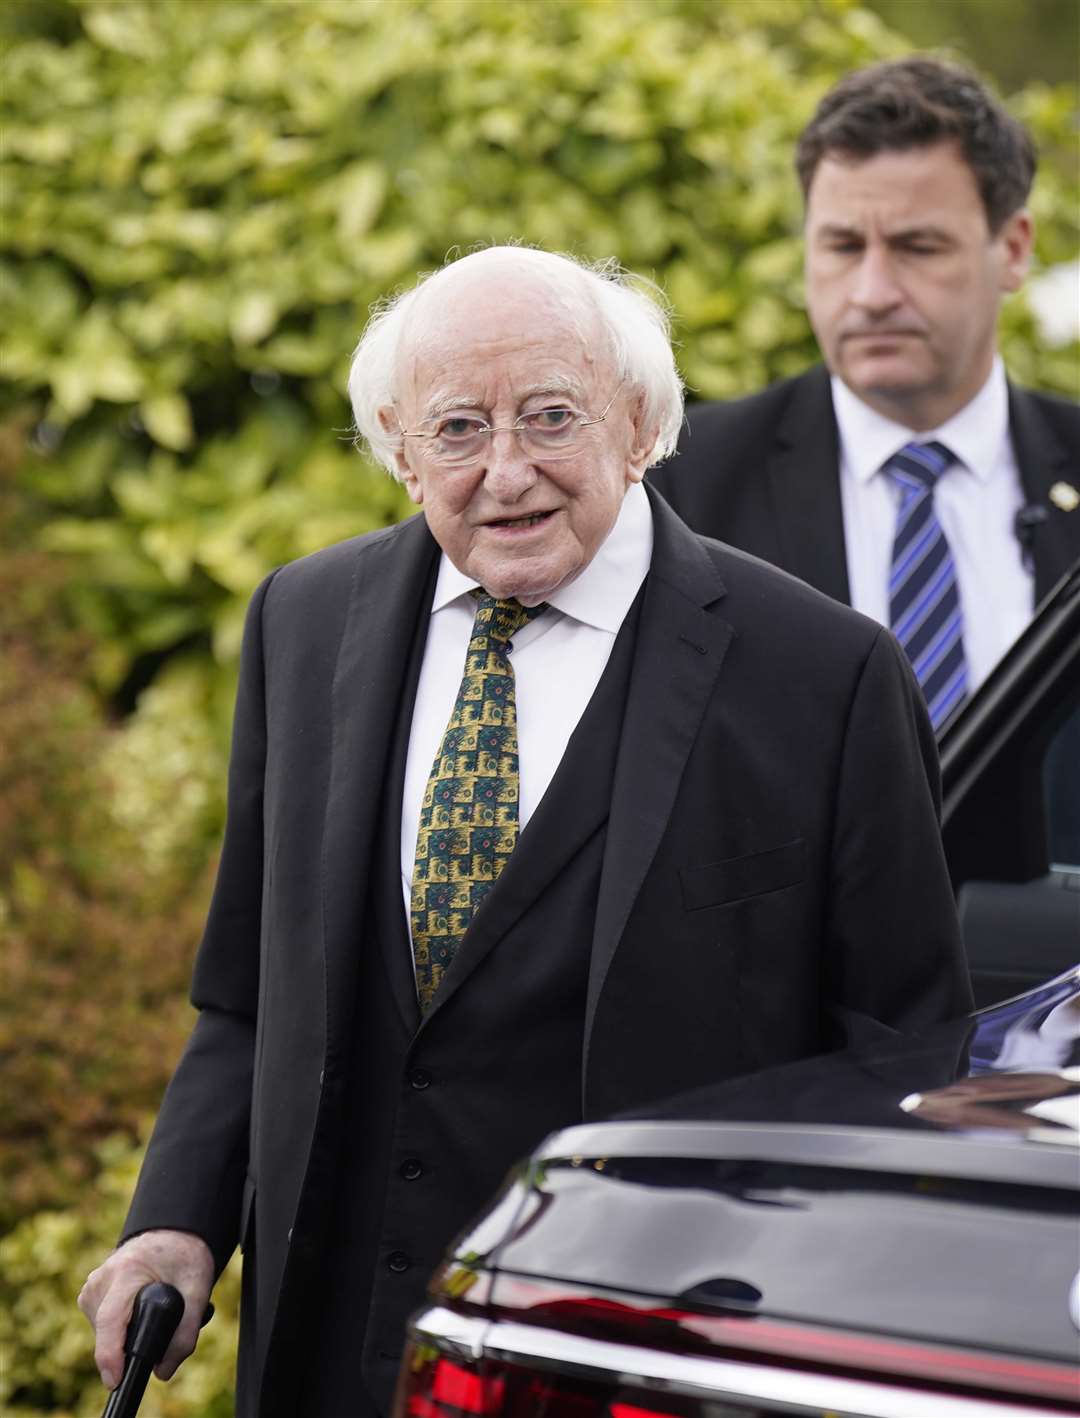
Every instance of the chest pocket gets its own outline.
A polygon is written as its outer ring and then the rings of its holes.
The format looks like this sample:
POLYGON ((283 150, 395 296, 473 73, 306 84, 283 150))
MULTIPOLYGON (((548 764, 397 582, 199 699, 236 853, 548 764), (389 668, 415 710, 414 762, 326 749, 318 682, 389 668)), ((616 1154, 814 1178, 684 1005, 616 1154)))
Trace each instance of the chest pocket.
POLYGON ((718 906, 784 889, 802 882, 806 873, 806 853, 804 840, 799 838, 781 846, 696 867, 681 869, 680 875, 683 903, 686 910, 691 912, 718 906))

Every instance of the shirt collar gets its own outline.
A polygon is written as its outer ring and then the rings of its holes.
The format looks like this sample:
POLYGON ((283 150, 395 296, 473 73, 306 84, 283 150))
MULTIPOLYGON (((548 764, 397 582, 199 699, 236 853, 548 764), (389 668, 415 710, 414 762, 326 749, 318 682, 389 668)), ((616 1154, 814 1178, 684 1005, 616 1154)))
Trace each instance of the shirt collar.
MULTIPOLYGON (((548 604, 578 621, 613 634, 617 633, 648 571, 652 554, 653 531, 651 509, 643 486, 637 482, 628 488, 615 523, 591 561, 575 579, 548 598, 548 604)), ((479 583, 462 572, 442 553, 432 605, 432 614, 475 589, 479 583)))
POLYGON ((1008 393, 1005 371, 1000 356, 996 356, 988 379, 973 399, 937 429, 915 432, 879 414, 852 392, 836 375, 830 380, 839 436, 842 462, 857 482, 866 483, 879 472, 887 460, 909 441, 941 441, 979 482, 987 483, 1002 465, 1001 453, 1008 436, 1008 393))

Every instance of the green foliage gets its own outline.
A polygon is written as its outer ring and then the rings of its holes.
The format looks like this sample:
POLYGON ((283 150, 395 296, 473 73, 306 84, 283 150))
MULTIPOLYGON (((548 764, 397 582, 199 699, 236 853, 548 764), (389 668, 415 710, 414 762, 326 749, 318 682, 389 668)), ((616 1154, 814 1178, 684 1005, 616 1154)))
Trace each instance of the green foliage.
POLYGON ((106 725, 80 671, 90 651, 85 636, 66 628, 56 609, 64 584, 61 566, 38 553, 9 550, 0 565, 0 741, 18 750, 0 754, 0 918, 5 978, 0 1000, 0 1231, 35 1208, 62 1206, 79 1198, 96 1169, 93 1147, 106 1135, 156 1106, 191 1019, 184 995, 207 897, 207 860, 220 828, 220 807, 206 780, 224 769, 203 705, 185 700, 186 718, 172 711, 177 693, 191 688, 176 672, 162 681, 146 711, 118 729, 106 725))
MULTIPOLYGON (((803 367, 815 356, 800 300, 799 200, 790 170, 791 143, 821 92, 842 71, 904 47, 871 13, 848 0, 757 0, 753 6, 704 0, 248 0, 49 0, 8 0, 3 92, 3 253, 0 292, 8 409, 31 410, 36 429, 23 480, 47 511, 44 544, 85 559, 77 610, 98 640, 93 665, 99 684, 127 696, 178 650, 193 651, 200 670, 234 661, 244 600, 270 566, 397 517, 407 508, 399 490, 350 450, 343 388, 348 356, 372 303, 458 247, 516 237, 593 256, 614 255, 664 282, 677 309, 684 373, 699 396, 731 396, 803 367)), ((1020 301, 1007 319, 1007 354, 1021 376, 1046 387, 1075 388, 1077 351, 1041 351, 1020 301)), ((1049 260, 1076 250, 1076 164, 1064 163, 1040 188, 1041 250, 1049 260)), ((1042 139, 1071 153, 1074 95, 1040 87, 1017 100, 1042 139)))
POLYGON ((869 7, 918 47, 950 46, 968 54, 973 62, 997 77, 1006 87, 1018 87, 1034 78, 1072 84, 1080 71, 1080 35, 1076 0, 1027 0, 1021 11, 1012 0, 874 0, 867 0, 869 7))
MULTIPOLYGON (((121 1226, 143 1151, 126 1138, 114 1137, 98 1146, 99 1177, 93 1191, 67 1212, 45 1211, 25 1220, 0 1241, 0 1391, 0 1410, 11 1418, 26 1418, 46 1411, 55 1418, 99 1418, 106 1396, 94 1366, 92 1332, 74 1302, 88 1272, 110 1251, 121 1226)), ((239 1263, 231 1264, 214 1291, 215 1316, 202 1333, 197 1350, 167 1385, 152 1378, 141 1411, 156 1418, 197 1415, 201 1418, 229 1418, 232 1412, 239 1292, 239 1263)))

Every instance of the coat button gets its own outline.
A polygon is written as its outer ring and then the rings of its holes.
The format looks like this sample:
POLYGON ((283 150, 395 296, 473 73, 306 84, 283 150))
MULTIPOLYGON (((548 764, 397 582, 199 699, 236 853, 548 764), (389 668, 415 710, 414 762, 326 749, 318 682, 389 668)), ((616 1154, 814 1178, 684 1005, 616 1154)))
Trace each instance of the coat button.
POLYGON ((399 1251, 395 1251, 389 1254, 387 1262, 389 1270, 394 1273, 399 1274, 406 1272, 411 1268, 412 1262, 410 1258, 406 1253, 399 1251))
POLYGON ((432 1081, 430 1074, 425 1069, 417 1068, 410 1073, 409 1080, 411 1087, 416 1090, 423 1090, 429 1087, 432 1081))
POLYGON ((413 1180, 419 1178, 422 1174, 424 1169, 420 1160, 416 1158, 411 1157, 405 1159, 399 1168, 400 1176, 406 1180, 413 1180))

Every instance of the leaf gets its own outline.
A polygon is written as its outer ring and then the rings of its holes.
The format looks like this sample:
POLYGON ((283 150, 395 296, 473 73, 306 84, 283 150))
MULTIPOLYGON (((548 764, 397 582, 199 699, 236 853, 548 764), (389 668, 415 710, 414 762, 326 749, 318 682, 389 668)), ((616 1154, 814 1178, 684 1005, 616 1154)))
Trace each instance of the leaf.
POLYGON ((278 316, 277 304, 274 295, 267 289, 247 291, 236 298, 230 310, 229 326, 232 337, 237 344, 244 345, 256 344, 267 336, 275 326, 278 316))
POLYGON ((82 22, 89 36, 101 47, 141 59, 155 58, 161 53, 161 47, 150 21, 148 12, 141 6, 128 3, 109 7, 101 5, 86 7, 82 14, 82 22))
POLYGON ((365 235, 375 223, 383 204, 387 189, 387 176, 382 166, 374 162, 355 163, 333 181, 338 190, 337 203, 337 229, 340 240, 346 245, 365 235))
POLYGON ((149 434, 163 447, 175 450, 184 450, 192 444, 193 430, 190 406, 184 395, 174 393, 159 395, 143 401, 139 407, 140 415, 149 434))
POLYGON ((54 397, 62 413, 67 419, 74 420, 85 414, 93 405, 96 388, 96 377, 92 368, 80 361, 61 361, 52 366, 49 377, 54 397))
POLYGON ((158 650, 178 644, 193 632, 200 628, 202 619, 195 607, 173 606, 162 609, 143 619, 137 627, 136 643, 142 650, 158 650))
POLYGON ((198 539, 196 530, 188 523, 170 523, 152 527, 143 532, 139 540, 142 548, 161 571, 166 581, 173 586, 183 585, 193 564, 198 539))

